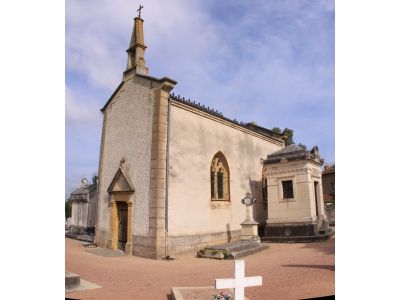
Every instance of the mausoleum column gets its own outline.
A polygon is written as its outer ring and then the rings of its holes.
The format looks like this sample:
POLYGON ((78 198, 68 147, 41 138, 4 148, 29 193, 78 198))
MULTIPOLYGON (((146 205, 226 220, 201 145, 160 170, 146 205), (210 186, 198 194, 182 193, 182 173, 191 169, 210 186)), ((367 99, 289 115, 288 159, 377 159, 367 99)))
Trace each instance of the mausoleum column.
POLYGON ((320 220, 328 224, 329 222, 327 217, 325 213, 325 208, 323 198, 322 182, 321 179, 318 182, 318 190, 317 190, 319 201, 318 201, 320 216, 320 220))
POLYGON ((127 201, 127 205, 128 209, 127 213, 128 217, 127 228, 127 235, 126 252, 127 253, 131 255, 132 253, 132 220, 131 216, 134 214, 132 214, 133 204, 131 200, 127 201))
POLYGON ((109 246, 112 249, 117 249, 118 241, 118 220, 116 204, 115 200, 113 199, 113 195, 112 198, 109 204, 110 214, 110 228, 111 228, 109 246))

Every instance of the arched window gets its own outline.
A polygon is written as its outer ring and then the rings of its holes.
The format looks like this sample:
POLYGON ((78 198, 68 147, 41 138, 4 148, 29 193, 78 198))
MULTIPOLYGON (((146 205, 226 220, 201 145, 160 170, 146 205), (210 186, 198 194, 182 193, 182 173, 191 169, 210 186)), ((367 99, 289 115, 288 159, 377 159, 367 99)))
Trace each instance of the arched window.
POLYGON ((211 164, 210 172, 211 194, 211 201, 230 201, 230 192, 229 185, 230 187, 229 176, 229 169, 227 161, 224 155, 219 151, 213 158, 211 164))

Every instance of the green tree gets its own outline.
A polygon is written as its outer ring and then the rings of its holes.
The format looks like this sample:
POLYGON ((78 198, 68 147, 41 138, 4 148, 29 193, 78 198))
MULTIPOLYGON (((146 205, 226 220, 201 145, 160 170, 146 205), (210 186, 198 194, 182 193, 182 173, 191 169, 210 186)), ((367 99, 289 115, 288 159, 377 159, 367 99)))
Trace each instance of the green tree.
POLYGON ((273 129, 272 127, 272 131, 279 133, 284 134, 284 136, 283 138, 285 142, 285 146, 288 146, 294 144, 294 142, 293 138, 294 132, 292 129, 286 128, 282 131, 282 129, 278 127, 274 127, 273 129))
POLYGON ((284 138, 285 142, 285 146, 288 146, 294 144, 293 136, 294 132, 292 129, 286 128, 285 128, 282 133, 286 136, 284 138))
POLYGON ((69 200, 65 202, 65 217, 67 218, 71 217, 72 205, 70 200, 69 200))

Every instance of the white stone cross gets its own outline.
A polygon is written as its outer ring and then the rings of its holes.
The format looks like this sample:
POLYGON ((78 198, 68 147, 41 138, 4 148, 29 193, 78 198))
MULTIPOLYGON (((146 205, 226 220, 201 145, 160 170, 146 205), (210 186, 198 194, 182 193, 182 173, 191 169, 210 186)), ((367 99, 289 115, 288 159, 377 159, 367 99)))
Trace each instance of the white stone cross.
POLYGON ((246 277, 244 273, 245 267, 245 262, 242 260, 235 260, 235 278, 219 279, 215 279, 215 288, 218 289, 230 288, 234 288, 234 300, 244 300, 244 287, 258 286, 262 285, 262 276, 246 277))

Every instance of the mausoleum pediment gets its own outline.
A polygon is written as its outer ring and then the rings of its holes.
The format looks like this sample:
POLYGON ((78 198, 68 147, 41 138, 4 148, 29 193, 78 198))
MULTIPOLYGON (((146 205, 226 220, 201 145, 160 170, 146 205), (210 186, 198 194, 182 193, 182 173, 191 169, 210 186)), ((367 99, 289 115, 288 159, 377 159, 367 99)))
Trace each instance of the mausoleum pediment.
POLYGON ((108 189, 108 193, 132 193, 134 192, 134 188, 125 174, 122 168, 120 167, 117 172, 112 181, 108 189))

